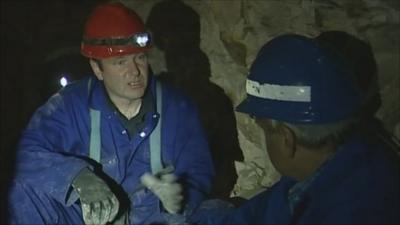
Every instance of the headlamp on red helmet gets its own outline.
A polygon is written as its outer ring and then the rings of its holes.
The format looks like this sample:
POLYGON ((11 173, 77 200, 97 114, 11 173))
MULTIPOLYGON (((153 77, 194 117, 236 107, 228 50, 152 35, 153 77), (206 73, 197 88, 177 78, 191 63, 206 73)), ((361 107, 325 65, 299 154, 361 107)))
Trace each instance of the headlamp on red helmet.
POLYGON ((91 39, 87 39, 85 38, 81 41, 85 44, 90 45, 98 45, 111 46, 115 45, 119 46, 128 45, 132 45, 136 47, 141 48, 147 47, 150 45, 151 39, 150 33, 146 32, 142 32, 144 33, 138 33, 131 36, 127 38, 109 38, 91 39))

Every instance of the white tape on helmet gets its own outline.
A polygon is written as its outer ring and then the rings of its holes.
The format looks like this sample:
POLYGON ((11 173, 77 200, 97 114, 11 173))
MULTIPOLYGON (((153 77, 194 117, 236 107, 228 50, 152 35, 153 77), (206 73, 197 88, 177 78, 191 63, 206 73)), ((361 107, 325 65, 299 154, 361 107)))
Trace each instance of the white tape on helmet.
POLYGON ((311 102, 311 86, 293 86, 281 85, 271 84, 265 83, 261 85, 259 82, 247 79, 246 84, 246 90, 247 94, 257 97, 267 99, 284 101, 303 102, 311 102))

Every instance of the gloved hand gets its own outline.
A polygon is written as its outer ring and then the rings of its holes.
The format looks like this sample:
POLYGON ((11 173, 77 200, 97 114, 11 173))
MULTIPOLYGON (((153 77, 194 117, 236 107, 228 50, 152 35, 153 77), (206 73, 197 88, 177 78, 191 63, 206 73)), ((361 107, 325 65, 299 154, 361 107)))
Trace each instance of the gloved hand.
POLYGON ((164 208, 170 213, 177 213, 181 210, 183 197, 182 194, 182 188, 180 184, 176 182, 178 178, 174 174, 170 173, 160 175, 159 177, 148 173, 145 173, 141 178, 142 184, 150 190, 159 198, 162 203, 164 208))
POLYGON ((119 202, 116 197, 105 182, 91 171, 86 168, 81 170, 81 171, 73 181, 72 185, 78 194, 80 199, 83 216, 84 221, 86 225, 99 224, 103 225, 110 222, 114 219, 118 212, 119 206, 119 202))

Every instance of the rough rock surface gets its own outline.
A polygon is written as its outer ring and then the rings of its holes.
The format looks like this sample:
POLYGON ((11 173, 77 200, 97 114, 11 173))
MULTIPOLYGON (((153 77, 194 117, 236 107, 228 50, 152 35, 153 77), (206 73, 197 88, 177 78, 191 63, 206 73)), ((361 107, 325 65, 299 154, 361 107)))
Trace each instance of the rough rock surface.
MULTIPOLYGON (((200 42, 201 49, 209 57, 211 76, 210 80, 222 88, 235 106, 245 97, 245 81, 249 68, 259 49, 264 43, 277 35, 287 33, 297 33, 313 37, 324 31, 333 30, 339 30, 347 32, 370 43, 374 52, 379 72, 379 81, 383 102, 377 116, 383 120, 386 128, 400 137, 400 82, 399 39, 400 35, 399 22, 400 1, 393 0, 269 0, 185 0, 184 3, 195 10, 199 14, 201 27, 200 42)), ((275 171, 269 160, 266 152, 263 134, 252 119, 236 112, 237 125, 240 144, 244 157, 244 161, 235 163, 239 177, 232 194, 248 198, 263 188, 269 187, 279 178, 279 174, 275 171)), ((152 7, 161 0, 134 1, 124 0, 125 4, 135 9, 143 18, 147 18, 152 7)), ((163 53, 158 49, 154 49, 151 55, 152 70, 159 72, 166 70, 163 53)))

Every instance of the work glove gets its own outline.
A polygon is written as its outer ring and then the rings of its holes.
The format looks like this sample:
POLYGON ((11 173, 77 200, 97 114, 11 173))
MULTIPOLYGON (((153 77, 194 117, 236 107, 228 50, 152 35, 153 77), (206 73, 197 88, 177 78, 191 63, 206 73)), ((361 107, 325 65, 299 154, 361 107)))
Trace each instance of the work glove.
POLYGON ((74 180, 72 184, 80 199, 83 216, 83 219, 86 225, 90 225, 94 224, 99 225, 103 225, 107 223, 112 221, 118 213, 119 205, 119 201, 104 181, 87 168, 83 168, 74 180))
POLYGON ((181 185, 177 181, 177 177, 172 173, 163 174, 159 175, 153 175, 149 173, 145 173, 141 178, 141 183, 156 195, 160 200, 163 206, 167 212, 172 213, 177 213, 181 210, 183 197, 182 193, 182 189, 181 185))

